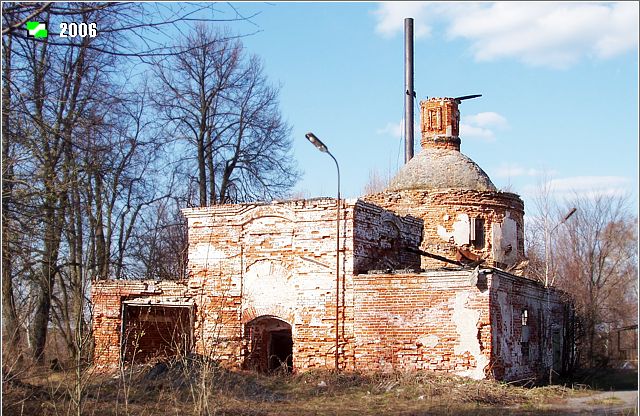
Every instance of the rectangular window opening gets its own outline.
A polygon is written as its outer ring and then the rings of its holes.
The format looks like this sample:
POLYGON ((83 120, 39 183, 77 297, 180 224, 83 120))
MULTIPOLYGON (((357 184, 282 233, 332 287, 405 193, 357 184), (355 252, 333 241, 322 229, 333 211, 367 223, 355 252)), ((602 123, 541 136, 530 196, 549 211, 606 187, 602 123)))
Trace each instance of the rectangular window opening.
POLYGON ((470 239, 473 243, 473 247, 476 249, 483 249, 485 246, 484 220, 483 218, 472 218, 470 226, 470 239))

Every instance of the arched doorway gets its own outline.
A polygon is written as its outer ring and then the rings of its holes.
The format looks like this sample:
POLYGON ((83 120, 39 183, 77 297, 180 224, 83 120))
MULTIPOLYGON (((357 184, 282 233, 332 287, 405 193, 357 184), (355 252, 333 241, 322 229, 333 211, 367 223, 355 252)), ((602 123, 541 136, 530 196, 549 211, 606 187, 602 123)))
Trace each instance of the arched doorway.
POLYGON ((244 335, 246 348, 245 353, 244 368, 251 369, 266 373, 277 371, 291 371, 293 368, 293 349, 292 328, 290 324, 274 316, 262 316, 252 320, 245 325, 245 330, 244 335))

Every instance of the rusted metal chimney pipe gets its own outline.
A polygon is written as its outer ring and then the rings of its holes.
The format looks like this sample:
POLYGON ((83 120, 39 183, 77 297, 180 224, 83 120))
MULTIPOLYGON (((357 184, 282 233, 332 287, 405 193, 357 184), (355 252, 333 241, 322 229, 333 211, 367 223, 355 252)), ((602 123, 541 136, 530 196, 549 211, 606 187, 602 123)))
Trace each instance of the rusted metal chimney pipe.
POLYGON ((415 96, 414 85, 414 39, 413 18, 404 18, 405 47, 405 134, 405 164, 414 157, 414 105, 413 101, 415 96))

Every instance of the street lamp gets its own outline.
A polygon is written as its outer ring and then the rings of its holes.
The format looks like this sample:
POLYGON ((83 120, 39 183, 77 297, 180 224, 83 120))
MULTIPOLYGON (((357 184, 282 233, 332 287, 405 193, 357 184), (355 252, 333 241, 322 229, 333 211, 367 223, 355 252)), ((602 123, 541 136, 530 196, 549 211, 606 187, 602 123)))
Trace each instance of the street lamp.
POLYGON ((550 250, 549 246, 550 246, 551 235, 560 225, 565 223, 577 210, 574 206, 564 217, 564 218, 549 231, 546 231, 548 227, 545 227, 545 287, 549 287, 549 270, 550 250))
POLYGON ((339 295, 340 282, 339 277, 340 276, 339 272, 340 266, 339 259, 340 245, 339 241, 340 231, 340 171, 338 163, 335 157, 331 153, 323 142, 312 133, 308 132, 305 136, 317 149, 324 153, 326 153, 334 160, 337 171, 337 189, 336 212, 336 312, 335 335, 335 367, 336 371, 339 371, 339 295))

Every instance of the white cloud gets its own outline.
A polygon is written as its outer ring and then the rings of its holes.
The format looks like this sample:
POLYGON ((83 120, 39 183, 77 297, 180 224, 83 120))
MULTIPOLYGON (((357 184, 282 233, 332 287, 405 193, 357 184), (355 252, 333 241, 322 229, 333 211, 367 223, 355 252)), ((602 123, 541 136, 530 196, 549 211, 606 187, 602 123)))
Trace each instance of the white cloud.
POLYGON ((494 112, 482 112, 477 114, 463 116, 460 125, 460 134, 461 138, 476 138, 491 142, 495 141, 495 135, 494 130, 507 128, 508 124, 506 118, 499 114, 494 112))
POLYGON ((628 178, 616 176, 580 176, 578 177, 573 177, 557 179, 552 179, 550 182, 551 190, 557 195, 569 196, 576 194, 589 196, 602 195, 622 195, 626 193, 630 184, 630 180, 628 178))
POLYGON ((499 178, 505 178, 528 177, 536 177, 546 175, 554 175, 555 172, 542 169, 530 168, 525 167, 521 165, 513 164, 503 164, 494 171, 492 176, 499 178))
POLYGON ((385 126, 376 130, 376 134, 381 135, 390 136, 394 138, 401 138, 404 124, 403 119, 398 123, 388 122, 385 126))
POLYGON ((584 56, 594 56, 600 58, 607 58, 637 47, 638 19, 638 4, 633 2, 597 4, 593 3, 523 2, 498 2, 475 7, 467 13, 456 15, 452 20, 447 33, 452 37, 462 37, 471 41, 471 48, 476 59, 480 61, 489 61, 506 57, 514 57, 532 65, 562 68, 570 66, 584 56))
POLYGON ((373 12, 377 19, 375 31, 384 37, 391 37, 398 33, 403 33, 404 29, 404 19, 410 17, 414 18, 414 34, 416 38, 428 37, 431 33, 431 29, 428 23, 428 15, 427 13, 428 3, 411 1, 381 2, 379 8, 373 12))
POLYGON ((468 124, 461 122, 460 127, 460 136, 464 138, 473 138, 480 139, 484 140, 488 142, 492 142, 496 141, 494 132, 492 130, 485 128, 468 124))
POLYGON ((464 120, 471 124, 483 127, 494 127, 505 128, 508 124, 506 118, 499 114, 494 112, 482 112, 474 115, 470 115, 463 117, 464 120))
MULTIPOLYGON (((385 126, 376 130, 376 134, 380 135, 389 136, 398 139, 404 138, 404 118, 397 123, 392 122, 388 122, 385 126)), ((420 133, 420 126, 416 123, 414 126, 414 137, 419 139, 420 133)))
POLYGON ((470 49, 476 61, 491 61, 508 58, 516 59, 530 65, 557 68, 566 68, 585 58, 607 59, 638 47, 638 2, 599 3, 559 2, 507 2, 485 3, 455 3, 393 2, 381 4, 375 13, 379 21, 375 31, 385 36, 391 36, 402 31, 404 17, 414 17, 416 27, 420 27, 420 33, 431 33, 429 25, 440 19, 447 27, 446 31, 449 38, 462 38, 470 41, 470 49))
MULTIPOLYGON (((629 194, 631 190, 631 182, 629 178, 617 176, 578 176, 572 177, 555 179, 549 180, 549 188, 552 195, 558 198, 570 199, 577 196, 582 197, 593 198, 599 196, 621 196, 629 194)), ((525 188, 525 193, 532 195, 536 195, 538 187, 534 185, 530 185, 525 188)))

